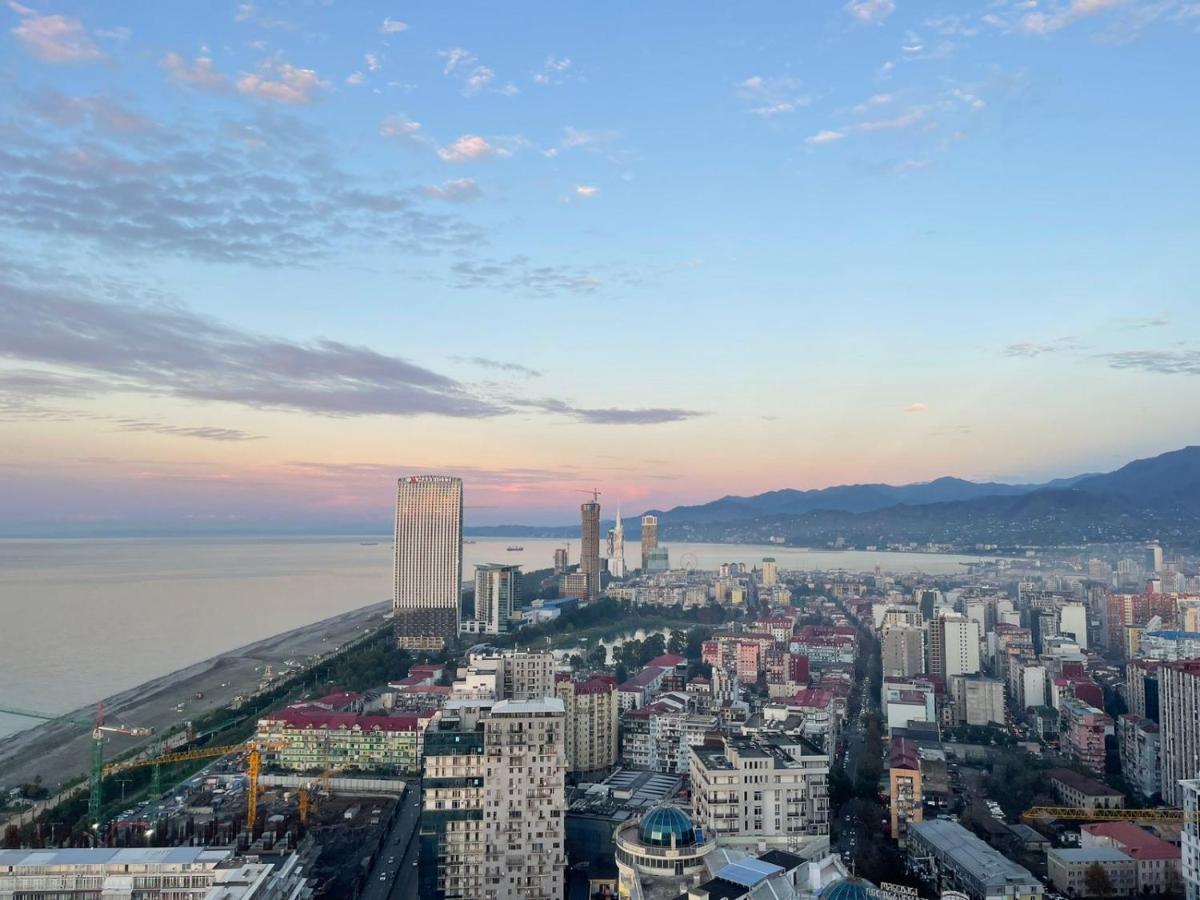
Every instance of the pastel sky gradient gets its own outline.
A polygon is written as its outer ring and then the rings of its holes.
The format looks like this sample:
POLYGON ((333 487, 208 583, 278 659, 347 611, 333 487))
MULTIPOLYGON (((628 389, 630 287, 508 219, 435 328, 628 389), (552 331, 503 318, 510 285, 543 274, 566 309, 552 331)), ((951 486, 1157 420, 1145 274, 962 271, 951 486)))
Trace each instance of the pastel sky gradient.
POLYGON ((463 474, 471 523, 575 521, 580 489, 597 486, 626 512, 779 488, 940 477, 1031 480, 1104 469, 1200 440, 1200 3, 1183 0, 854 0, 846 2, 332 2, 9 2, 0 8, 0 533, 207 527, 320 528, 386 523, 396 474, 427 471, 463 474))

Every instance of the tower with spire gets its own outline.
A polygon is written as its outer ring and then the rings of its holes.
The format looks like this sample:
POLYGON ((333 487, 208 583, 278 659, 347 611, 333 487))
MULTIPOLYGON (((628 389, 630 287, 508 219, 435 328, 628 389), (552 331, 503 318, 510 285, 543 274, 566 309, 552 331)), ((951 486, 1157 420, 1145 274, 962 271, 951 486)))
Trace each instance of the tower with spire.
POLYGON ((618 501, 615 524, 608 534, 608 556, 607 565, 610 576, 617 578, 624 578, 627 573, 624 560, 624 544, 623 525, 618 501))

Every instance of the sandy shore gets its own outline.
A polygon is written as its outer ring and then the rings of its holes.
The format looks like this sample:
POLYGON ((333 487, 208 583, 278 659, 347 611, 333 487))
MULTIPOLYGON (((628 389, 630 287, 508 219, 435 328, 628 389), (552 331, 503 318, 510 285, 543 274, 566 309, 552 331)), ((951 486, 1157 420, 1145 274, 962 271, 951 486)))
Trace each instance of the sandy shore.
MULTIPOLYGON (((107 721, 152 727, 159 733, 230 703, 237 694, 249 694, 258 688, 263 667, 269 664, 278 672, 285 660, 306 661, 309 656, 325 653, 367 629, 381 625, 391 604, 378 603, 253 643, 149 681, 104 700, 107 721), (175 710, 179 703, 185 704, 182 713, 175 710), (194 699, 196 692, 203 692, 203 699, 194 699)), ((41 776, 45 785, 52 790, 66 780, 88 773, 92 743, 89 729, 60 722, 48 722, 0 740, 0 790, 15 786, 41 776)), ((151 744, 153 739, 109 735, 105 756, 112 757, 132 748, 151 744)), ((73 719, 93 720, 95 707, 86 707, 69 714, 73 719)))

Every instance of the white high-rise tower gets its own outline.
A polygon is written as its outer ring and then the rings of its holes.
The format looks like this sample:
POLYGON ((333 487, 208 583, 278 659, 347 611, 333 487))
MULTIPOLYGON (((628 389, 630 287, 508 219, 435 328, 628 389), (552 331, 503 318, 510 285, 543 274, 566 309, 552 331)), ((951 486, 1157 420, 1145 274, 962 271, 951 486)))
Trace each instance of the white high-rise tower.
POLYGON ((412 649, 438 649, 455 640, 459 630, 462 565, 463 485, 460 478, 448 476, 410 476, 399 478, 395 524, 394 591, 393 601, 396 635, 399 646, 412 649))
POLYGON ((623 525, 618 501, 615 525, 609 536, 610 540, 609 555, 607 563, 609 574, 616 578, 623 578, 627 575, 624 558, 624 546, 623 525))

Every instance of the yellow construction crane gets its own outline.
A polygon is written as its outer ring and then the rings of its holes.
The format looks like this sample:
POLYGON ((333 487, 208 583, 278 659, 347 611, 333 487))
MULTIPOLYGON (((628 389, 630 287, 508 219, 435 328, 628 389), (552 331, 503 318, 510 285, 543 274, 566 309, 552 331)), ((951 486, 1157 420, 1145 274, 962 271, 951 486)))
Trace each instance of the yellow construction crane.
POLYGON ((1197 813, 1188 814, 1185 810, 1174 808, 1127 808, 1097 809, 1091 810, 1078 807, 1056 807, 1046 806, 1031 808, 1022 813, 1022 818, 1028 820, 1050 820, 1096 822, 1127 821, 1154 824, 1180 824, 1198 821, 1197 813))
POLYGON ((216 758, 236 753, 247 753, 247 772, 248 778, 246 831, 252 834, 257 819, 258 782, 261 770, 261 756, 264 751, 285 749, 286 745, 277 743, 258 743, 252 741, 244 744, 207 747, 167 754, 160 756, 114 763, 104 768, 104 777, 135 768, 169 764, 194 760, 216 758))

